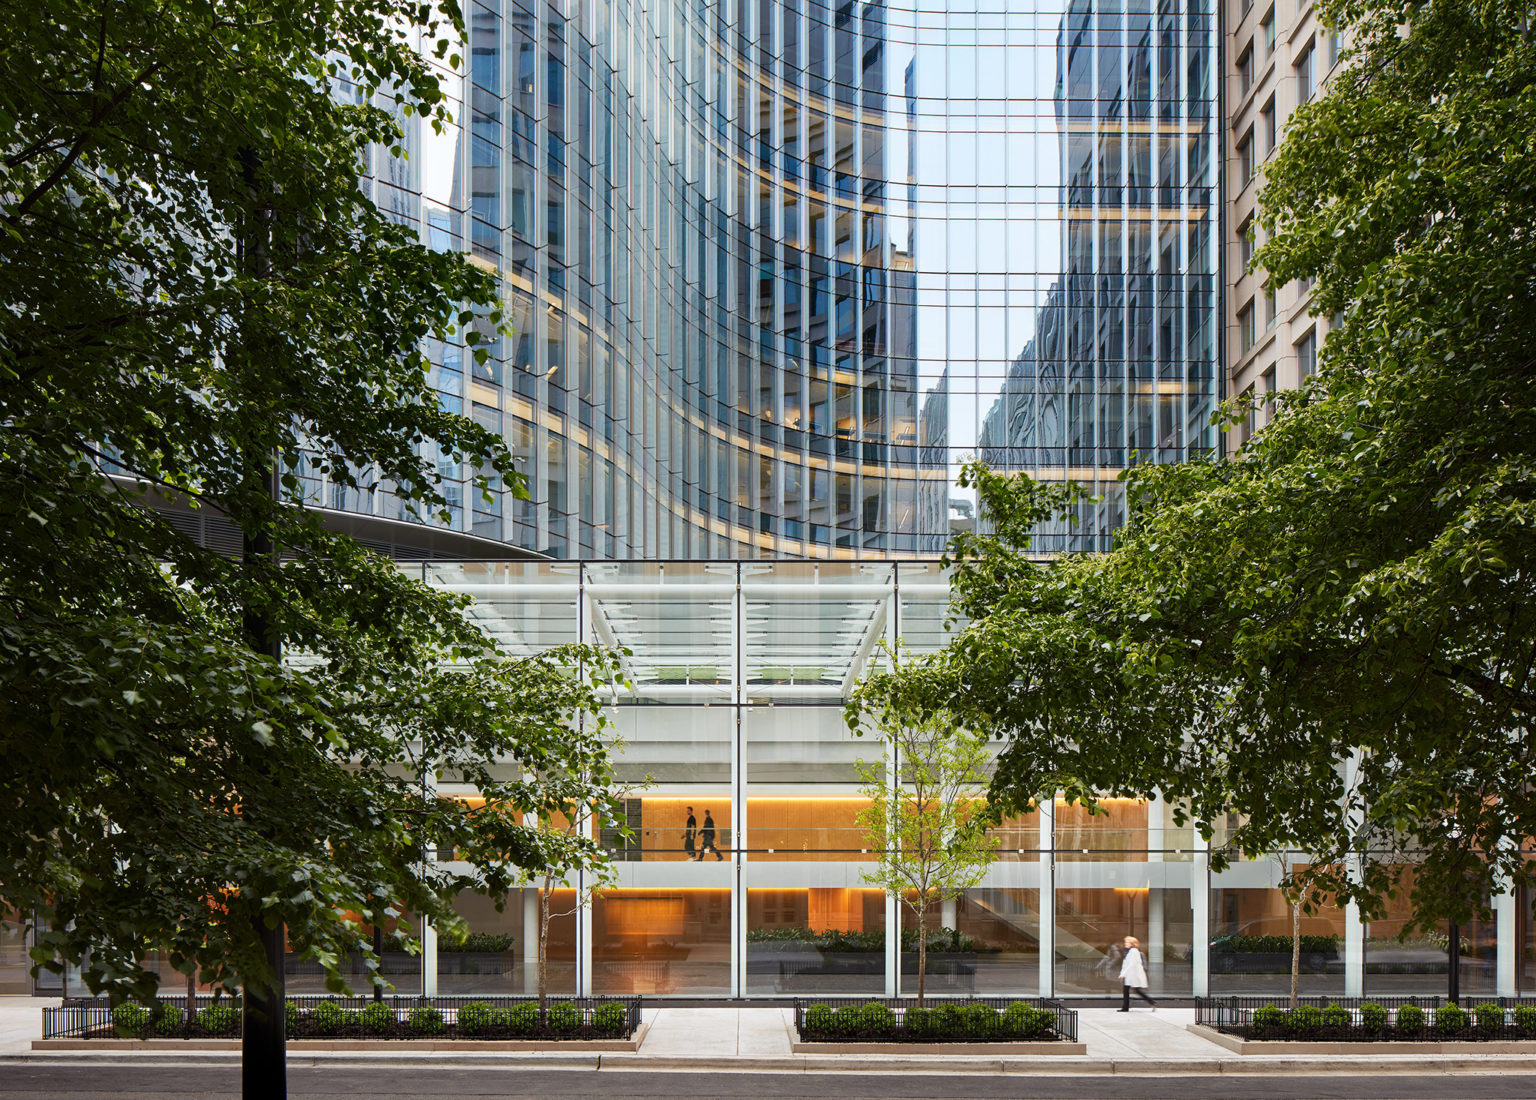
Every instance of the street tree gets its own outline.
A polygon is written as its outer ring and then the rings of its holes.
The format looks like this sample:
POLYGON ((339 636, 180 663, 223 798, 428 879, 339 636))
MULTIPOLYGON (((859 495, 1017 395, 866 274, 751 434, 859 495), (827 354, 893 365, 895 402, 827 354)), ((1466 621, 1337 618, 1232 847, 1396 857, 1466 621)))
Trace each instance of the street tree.
POLYGON ((379 210, 358 165, 383 167, 421 139, 447 133, 463 107, 449 96, 464 25, 455 1, 335 0, 286 6, 247 0, 4 0, 0 129, 0 648, 0 746, 9 774, 0 809, 0 906, 39 916, 38 965, 74 965, 94 993, 152 999, 159 981, 144 956, 163 949, 177 969, 245 997, 246 1095, 283 1096, 283 949, 320 962, 331 989, 343 988, 342 959, 372 952, 366 930, 407 912, 451 923, 450 896, 467 882, 422 857, 429 848, 452 847, 477 867, 473 882, 497 895, 555 855, 548 839, 524 822, 557 808, 536 777, 587 766, 571 722, 597 732, 617 656, 585 645, 512 660, 464 616, 464 604, 324 526, 319 485, 423 522, 453 522, 462 486, 494 513, 524 485, 498 435, 455 413, 440 395, 469 363, 492 371, 501 325, 497 279, 458 254, 424 248, 418 226, 379 210), (189 508, 236 530, 243 552, 227 557, 189 539, 154 504, 189 508), (487 799, 480 808, 435 795, 439 780, 474 784, 487 799))
POLYGON ((1315 277, 1314 309, 1338 317, 1314 376, 1232 460, 1135 467, 1125 475, 1128 522, 1112 553, 1041 562, 1029 554, 1028 534, 1072 492, 972 466, 966 473, 991 527, 952 542, 957 614, 970 620, 945 657, 930 702, 1009 739, 991 790, 995 802, 1036 798, 1053 789, 1163 796, 1184 803, 1203 832, 1230 809, 1247 815, 1214 861, 1298 845, 1313 855, 1306 883, 1339 903, 1355 899, 1369 920, 1413 863, 1410 893, 1418 926, 1467 921, 1494 894, 1532 879, 1521 842, 1536 833, 1531 722, 1536 710, 1536 402, 1531 385, 1536 326, 1536 44, 1521 6, 1324 0, 1321 17, 1344 27, 1351 48, 1324 95, 1296 111, 1262 184, 1262 211, 1270 236, 1255 258, 1274 283, 1315 277))
POLYGON ((921 657, 894 662, 894 670, 875 670, 858 683, 846 713, 851 730, 877 737, 885 750, 879 760, 858 762, 862 793, 869 805, 856 817, 876 859, 862 874, 865 881, 909 902, 917 921, 917 1004, 924 1004, 930 912, 935 905, 954 900, 980 883, 996 857, 999 841, 987 832, 986 771, 990 758, 985 736, 961 726, 944 706, 927 707, 927 696, 918 697, 919 708, 904 696, 906 682, 897 672, 921 657))

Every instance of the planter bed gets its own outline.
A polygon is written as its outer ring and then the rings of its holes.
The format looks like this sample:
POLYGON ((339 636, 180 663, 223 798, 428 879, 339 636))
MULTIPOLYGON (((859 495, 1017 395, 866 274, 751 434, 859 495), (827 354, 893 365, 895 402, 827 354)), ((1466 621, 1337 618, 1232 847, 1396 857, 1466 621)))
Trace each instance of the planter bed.
MULTIPOLYGON (((469 1043, 490 1049, 575 1047, 616 1050, 635 1049, 641 1031, 639 998, 555 1000, 542 1013, 536 1000, 526 998, 392 997, 385 1000, 307 998, 286 1004, 285 1032, 296 1049, 359 1049, 378 1044, 441 1045, 462 1049, 469 1043)), ((138 1048, 236 1043, 242 1026, 239 1006, 227 1000, 204 1005, 188 1022, 182 1004, 168 998, 154 1010, 133 1003, 112 1007, 103 1002, 76 1002, 44 1010, 43 1044, 52 1049, 65 1042, 85 1046, 111 1044, 138 1048)))
POLYGON ((1077 1013, 1052 1000, 989 998, 946 1001, 921 1007, 904 1000, 861 999, 842 1002, 795 1000, 795 1053, 919 1053, 982 1054, 1041 1053, 1083 1054, 1083 1046, 1076 1041, 1077 1013))
POLYGON ((1536 1054, 1536 1040, 1508 1041, 1493 1039, 1472 1041, 1395 1039, 1391 1040, 1347 1039, 1268 1040, 1248 1038, 1218 1031, 1205 1025, 1193 1024, 1187 1028, 1192 1033, 1242 1055, 1373 1055, 1460 1054, 1483 1055, 1510 1054, 1536 1054))
POLYGON ((1370 1000, 1347 998, 1342 1003, 1309 997, 1293 1011, 1255 998, 1198 999, 1195 1033, 1241 1053, 1536 1053, 1536 1005, 1488 1000, 1469 1008, 1438 1004, 1439 998, 1425 998, 1426 1004, 1415 1004, 1413 998, 1370 1000))
MULTIPOLYGON (((411 1038, 370 1038, 288 1039, 287 1048, 291 1054, 331 1052, 365 1052, 371 1050, 431 1053, 454 1051, 470 1053, 524 1053, 564 1051, 601 1053, 637 1051, 650 1025, 644 1022, 630 1038, 594 1039, 590 1038, 541 1039, 520 1037, 503 1039, 446 1035, 433 1039, 411 1038)), ((122 1039, 108 1036, 91 1038, 34 1039, 30 1048, 40 1051, 144 1051, 149 1052, 240 1051, 239 1038, 147 1039, 122 1039)))

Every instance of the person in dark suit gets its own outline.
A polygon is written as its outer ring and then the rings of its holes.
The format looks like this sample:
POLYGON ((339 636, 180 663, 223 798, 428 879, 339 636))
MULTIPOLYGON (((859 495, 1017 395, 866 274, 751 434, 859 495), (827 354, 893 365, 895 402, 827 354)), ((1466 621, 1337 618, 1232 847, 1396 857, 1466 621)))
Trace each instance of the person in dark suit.
POLYGON ((692 806, 687 806, 687 817, 683 836, 684 842, 684 850, 688 859, 695 858, 695 845, 697 830, 697 823, 692 806))
POLYGON ((706 851, 714 851, 718 862, 723 858, 715 844, 716 828, 710 811, 707 807, 704 812, 704 818, 703 827, 699 834, 700 841, 697 859, 701 862, 706 851))

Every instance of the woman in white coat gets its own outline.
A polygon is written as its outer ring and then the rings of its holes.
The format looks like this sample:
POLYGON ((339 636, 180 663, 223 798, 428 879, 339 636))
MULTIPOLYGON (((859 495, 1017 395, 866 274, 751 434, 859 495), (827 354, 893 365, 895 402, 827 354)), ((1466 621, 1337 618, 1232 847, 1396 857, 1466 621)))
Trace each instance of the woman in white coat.
POLYGON ((1126 936, 1124 940, 1125 953, 1120 968, 1123 992, 1123 1002, 1119 1012, 1129 1012, 1131 995, 1133 991, 1143 1000, 1150 1004, 1155 1012, 1156 1002, 1145 992, 1148 983, 1143 956, 1139 949, 1139 942, 1135 936, 1126 936))

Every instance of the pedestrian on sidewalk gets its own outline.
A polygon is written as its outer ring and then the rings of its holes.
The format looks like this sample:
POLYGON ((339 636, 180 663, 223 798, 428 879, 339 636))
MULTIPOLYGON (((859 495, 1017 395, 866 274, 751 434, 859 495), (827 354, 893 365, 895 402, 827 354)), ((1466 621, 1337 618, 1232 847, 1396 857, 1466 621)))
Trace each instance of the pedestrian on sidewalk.
POLYGON ((700 841, 697 859, 702 861, 706 852, 714 851, 718 862, 723 858, 715 844, 716 828, 710 811, 707 807, 704 811, 704 822, 699 834, 700 841))
POLYGON ((1139 940, 1133 936, 1125 936, 1124 943, 1125 953, 1121 963, 1120 976, 1122 981, 1123 999, 1119 1012, 1130 1012, 1130 996, 1133 991, 1156 1010, 1156 1003, 1146 992, 1148 981, 1142 954, 1139 949, 1139 940))

